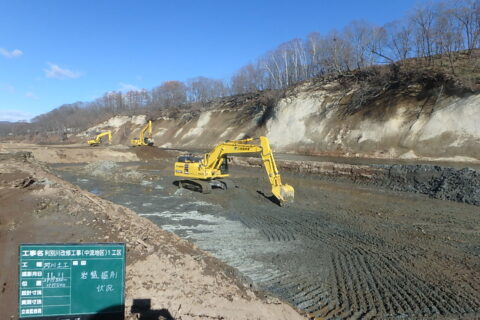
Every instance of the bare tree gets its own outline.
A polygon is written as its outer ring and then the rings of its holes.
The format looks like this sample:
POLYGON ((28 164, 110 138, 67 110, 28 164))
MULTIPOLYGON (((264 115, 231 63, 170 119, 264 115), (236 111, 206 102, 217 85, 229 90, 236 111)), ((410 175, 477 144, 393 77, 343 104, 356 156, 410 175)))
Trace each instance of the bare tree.
POLYGON ((263 79, 263 72, 259 68, 252 64, 248 64, 239 70, 232 76, 231 83, 232 94, 239 94, 261 90, 265 89, 265 85, 263 79))
POLYGON ((436 14, 432 3, 426 3, 428 4, 423 4, 416 7, 410 16, 410 20, 413 26, 413 30, 415 37, 416 44, 417 56, 425 58, 428 63, 432 63, 433 45, 433 29, 434 21, 436 14))
POLYGON ((439 3, 437 11, 437 15, 434 27, 434 37, 436 53, 447 57, 449 62, 449 65, 453 74, 455 74, 455 66, 454 64, 456 57, 455 53, 463 48, 463 40, 461 26, 455 18, 454 10, 447 8, 444 3, 439 3))
POLYGON ((386 38, 385 48, 389 53, 388 55, 395 60, 404 60, 410 57, 412 53, 413 47, 412 31, 412 27, 410 23, 401 21, 395 21, 387 24, 383 27, 386 33, 387 39, 386 38))
POLYGON ((205 103, 219 97, 226 95, 229 91, 223 81, 204 77, 199 77, 188 80, 187 85, 187 98, 189 102, 198 102, 205 103))
POLYGON ((184 83, 177 81, 166 81, 161 86, 157 87, 152 90, 152 98, 154 103, 159 107, 176 107, 184 105, 187 101, 187 89, 184 83))
POLYGON ((322 39, 320 34, 316 32, 308 34, 305 46, 306 48, 307 60, 308 58, 307 67, 307 77, 309 78, 325 72, 321 60, 321 43, 322 39))
POLYGON ((328 35, 323 42, 323 46, 324 54, 323 60, 326 69, 328 73, 341 73, 352 70, 354 67, 353 50, 349 42, 345 38, 343 34, 335 30, 328 35))
POLYGON ((373 64, 374 60, 373 51, 379 51, 376 40, 377 40, 376 35, 380 30, 367 22, 363 21, 352 21, 344 30, 346 41, 350 42, 352 58, 356 68, 360 69, 373 64))
POLYGON ((465 48, 470 51, 476 47, 478 43, 479 35, 480 37, 479 30, 480 0, 455 0, 453 3, 453 7, 451 11, 453 17, 458 21, 461 26, 463 30, 463 34, 465 41, 465 48))

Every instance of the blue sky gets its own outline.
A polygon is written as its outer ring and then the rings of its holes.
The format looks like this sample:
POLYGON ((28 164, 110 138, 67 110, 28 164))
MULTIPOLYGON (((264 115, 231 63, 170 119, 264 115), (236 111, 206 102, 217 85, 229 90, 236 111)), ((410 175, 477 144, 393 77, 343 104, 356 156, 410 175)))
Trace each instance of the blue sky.
POLYGON ((303 38, 309 33, 315 31, 325 34, 334 29, 340 29, 353 20, 364 20, 380 25, 403 17, 419 1, 413 0, 397 0, 393 1, 377 0, 308 0, 285 1, 279 0, 193 1, 104 1, 100 0, 24 1, 9 0, 0 2, 0 120, 27 120, 36 115, 47 112, 63 104, 78 101, 90 101, 108 91, 135 88, 149 89, 169 80, 185 80, 198 76, 217 78, 228 78, 239 68, 280 44, 294 38, 303 38))

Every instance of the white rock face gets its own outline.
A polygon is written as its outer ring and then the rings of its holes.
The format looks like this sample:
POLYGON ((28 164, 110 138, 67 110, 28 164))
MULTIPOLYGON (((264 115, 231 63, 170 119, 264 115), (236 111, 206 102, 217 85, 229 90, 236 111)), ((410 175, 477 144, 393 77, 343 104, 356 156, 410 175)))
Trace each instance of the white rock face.
POLYGON ((146 123, 146 116, 144 115, 140 115, 136 116, 132 116, 134 117, 126 116, 117 116, 113 117, 108 120, 88 129, 87 131, 103 130, 108 128, 112 128, 117 129, 129 122, 130 122, 135 125, 141 125, 146 123))
POLYGON ((421 108, 423 101, 412 100, 391 105, 388 114, 378 117, 354 114, 350 115, 341 115, 335 105, 338 97, 336 93, 318 91, 313 94, 301 93, 294 97, 287 97, 279 102, 275 117, 267 122, 266 133, 276 151, 288 152, 305 151, 317 153, 332 153, 358 156, 449 161, 480 161, 480 94, 462 98, 443 98, 428 112, 421 108))
POLYGON ((146 116, 144 115, 139 115, 137 116, 133 116, 131 119, 132 124, 137 125, 142 125, 147 123, 146 116))
MULTIPOLYGON (((217 109, 213 108, 192 118, 188 111, 178 119, 163 117, 156 119, 153 123, 155 145, 164 147, 208 149, 223 141, 263 135, 268 137, 275 152, 294 152, 325 155, 415 159, 446 161, 480 162, 480 94, 463 97, 443 97, 433 104, 426 105, 424 100, 418 100, 414 97, 403 97, 382 101, 355 112, 344 113, 341 99, 354 91, 343 92, 332 84, 327 84, 322 87, 313 89, 306 86, 280 100, 274 110, 273 116, 264 121, 266 106, 246 106, 238 105, 230 109, 221 106, 217 109)), ((146 115, 133 117, 117 116, 86 131, 98 131, 108 128, 114 128, 114 141, 133 137, 146 122, 146 115), (121 134, 115 135, 115 131, 129 136, 120 138, 121 134)))
POLYGON ((267 122, 267 136, 272 144, 278 147, 282 148, 300 143, 309 143, 314 142, 308 137, 310 133, 307 127, 307 122, 311 117, 311 116, 320 111, 323 101, 323 95, 314 98, 306 94, 304 94, 297 98, 292 100, 286 99, 281 100, 278 106, 276 116, 271 120, 267 122))
POLYGON ((468 139, 480 139, 480 95, 474 95, 464 99, 457 99, 441 109, 435 111, 425 124, 419 131, 420 135, 419 140, 423 141, 438 137, 447 132, 450 132, 456 135, 455 146, 459 146, 468 139))
POLYGON ((375 121, 367 120, 360 122, 358 128, 351 131, 349 135, 351 138, 356 137, 360 138, 356 141, 359 143, 366 141, 371 141, 376 142, 380 141, 385 138, 391 138, 397 136, 404 126, 407 121, 403 113, 404 109, 398 109, 396 115, 384 122, 379 122, 375 121))
POLYGON ((195 127, 189 130, 183 137, 183 138, 196 137, 202 135, 203 131, 207 129, 207 124, 208 126, 211 116, 212 112, 205 112, 200 115, 200 116, 195 127))

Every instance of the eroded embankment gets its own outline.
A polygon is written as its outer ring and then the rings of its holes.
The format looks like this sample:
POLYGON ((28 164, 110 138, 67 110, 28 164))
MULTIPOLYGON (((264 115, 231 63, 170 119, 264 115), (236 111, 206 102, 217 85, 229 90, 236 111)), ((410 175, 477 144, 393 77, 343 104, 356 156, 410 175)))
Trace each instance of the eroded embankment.
MULTIPOLYGON (((369 100, 363 96, 366 84, 351 82, 346 84, 339 80, 311 80, 291 88, 282 96, 268 99, 271 91, 231 97, 209 103, 201 110, 165 110, 163 116, 153 119, 153 135, 156 145, 164 148, 208 149, 223 141, 249 137, 267 136, 276 152, 354 157, 440 161, 480 162, 480 111, 480 93, 458 91, 448 83, 427 78, 410 80, 384 90, 380 89, 369 100)), ((146 120, 146 116, 117 116, 78 135, 75 139, 84 139, 101 130, 113 130, 115 143, 128 144, 130 138, 136 137, 146 120)))
POLYGON ((302 319, 294 309, 276 299, 261 297, 237 280, 234 270, 197 247, 173 234, 160 229, 156 225, 127 208, 102 199, 67 182, 50 173, 48 168, 34 160, 30 153, 0 154, 0 199, 2 207, 0 211, 0 282, 2 286, 0 293, 0 306, 2 317, 15 318, 17 314, 17 256, 19 243, 57 243, 124 242, 127 246, 126 301, 126 319, 138 319, 138 313, 163 314, 179 319, 202 319, 206 318, 221 319, 302 319), (131 310, 133 299, 148 299, 151 303, 151 310, 131 310))
MULTIPOLYGON (((335 179, 345 179, 357 183, 375 186, 392 190, 425 194, 433 198, 462 202, 476 205, 480 205, 480 173, 476 170, 469 168, 458 169, 425 164, 411 165, 406 164, 384 165, 379 164, 365 165, 356 165, 330 162, 277 160, 277 165, 280 169, 303 174, 320 176, 335 179)), ((233 163, 244 166, 255 167, 261 167, 262 161, 258 158, 233 157, 233 163)))

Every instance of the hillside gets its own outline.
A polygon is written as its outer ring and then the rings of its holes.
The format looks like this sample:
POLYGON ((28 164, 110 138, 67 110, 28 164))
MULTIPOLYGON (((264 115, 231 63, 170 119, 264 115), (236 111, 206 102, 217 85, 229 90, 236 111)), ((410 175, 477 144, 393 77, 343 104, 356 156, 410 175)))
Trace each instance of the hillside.
MULTIPOLYGON (((328 78, 316 78, 290 88, 283 93, 268 91, 229 97, 211 103, 202 110, 184 109, 168 109, 154 120, 154 138, 157 146, 168 148, 209 148, 221 141, 252 136, 266 135, 277 152, 334 156, 463 161, 472 162, 480 161, 480 112, 480 94, 478 90, 467 87, 455 78, 430 70, 413 72, 406 69, 396 73, 385 73, 385 67, 328 78)), ((80 141, 96 132, 107 129, 114 130, 114 143, 128 144, 129 139, 136 136, 146 120, 146 116, 117 116, 71 138, 75 141, 80 141)))

